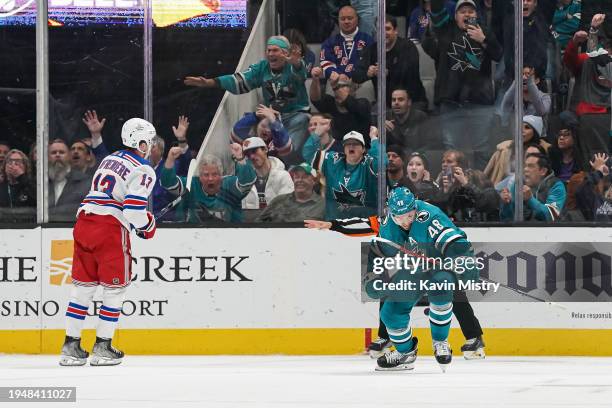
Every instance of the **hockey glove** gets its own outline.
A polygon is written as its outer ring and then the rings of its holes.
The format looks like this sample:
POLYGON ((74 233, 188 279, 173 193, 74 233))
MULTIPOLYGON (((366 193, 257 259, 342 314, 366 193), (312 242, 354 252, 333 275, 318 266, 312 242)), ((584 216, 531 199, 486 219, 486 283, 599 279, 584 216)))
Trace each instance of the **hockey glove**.
POLYGON ((463 282, 474 281, 478 281, 480 278, 480 271, 478 263, 476 260, 471 244, 466 240, 462 239, 454 242, 449 245, 445 254, 445 256, 453 258, 455 269, 452 271, 456 273, 457 279, 463 282))
POLYGON ((480 272, 477 265, 476 259, 472 256, 473 257, 467 256, 455 258, 455 266, 456 264, 455 272, 457 275, 457 279, 463 282, 473 281, 475 282, 480 279, 480 272))
POLYGON ((147 215, 148 221, 144 227, 136 229, 136 235, 143 239, 149 239, 154 237, 156 230, 156 224, 154 216, 151 212, 147 211, 147 215))

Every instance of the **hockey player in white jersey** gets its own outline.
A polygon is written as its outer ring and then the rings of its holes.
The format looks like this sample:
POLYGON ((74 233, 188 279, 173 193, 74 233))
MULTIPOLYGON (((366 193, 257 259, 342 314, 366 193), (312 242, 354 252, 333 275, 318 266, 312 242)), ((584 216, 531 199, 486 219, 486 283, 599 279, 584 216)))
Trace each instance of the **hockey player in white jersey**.
POLYGON ((156 174, 147 160, 151 147, 151 142, 156 133, 154 126, 144 119, 132 118, 125 122, 122 129, 122 141, 127 148, 107 156, 100 164, 94 175, 91 190, 83 200, 77 212, 77 221, 73 230, 74 246, 72 273, 73 284, 66 314, 66 335, 60 358, 60 366, 85 365, 90 354, 81 348, 80 342, 81 332, 88 309, 98 286, 103 288, 103 300, 98 315, 95 344, 93 348, 90 364, 95 366, 120 364, 125 353, 112 347, 111 342, 120 314, 125 292, 131 281, 131 266, 130 231, 134 231, 139 238, 149 239, 154 236, 156 229, 155 219, 147 209, 147 201, 156 181, 156 174))

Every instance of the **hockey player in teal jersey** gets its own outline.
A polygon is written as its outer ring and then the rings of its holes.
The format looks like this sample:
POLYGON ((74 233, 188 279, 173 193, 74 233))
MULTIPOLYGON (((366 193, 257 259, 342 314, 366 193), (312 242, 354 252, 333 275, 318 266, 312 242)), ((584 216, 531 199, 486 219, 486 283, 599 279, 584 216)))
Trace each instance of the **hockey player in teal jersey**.
MULTIPOLYGON (((473 257, 473 251, 465 233, 454 225, 450 219, 437 207, 416 199, 407 187, 399 187, 392 190, 388 199, 388 214, 381 222, 377 217, 334 220, 330 222, 306 220, 304 225, 309 228, 326 229, 354 236, 377 235, 370 252, 368 270, 371 270, 374 257, 393 257, 402 252, 414 253, 418 257, 425 258, 456 259, 460 257, 473 257)), ((453 290, 441 288, 434 290, 421 290, 417 284, 415 290, 408 290, 393 294, 375 290, 372 285, 366 283, 366 290, 371 297, 387 297, 381 311, 381 318, 396 349, 378 358, 376 370, 412 370, 416 359, 418 339, 412 336, 410 321, 410 313, 420 298, 426 293, 429 300, 429 318, 435 356, 443 371, 452 359, 452 351, 448 342, 448 338, 452 314, 453 290)), ((478 279, 478 269, 465 267, 459 274, 458 269, 448 270, 443 268, 421 269, 416 271, 400 270, 391 278, 395 283, 403 279, 416 282, 426 280, 430 283, 450 283, 478 279)))

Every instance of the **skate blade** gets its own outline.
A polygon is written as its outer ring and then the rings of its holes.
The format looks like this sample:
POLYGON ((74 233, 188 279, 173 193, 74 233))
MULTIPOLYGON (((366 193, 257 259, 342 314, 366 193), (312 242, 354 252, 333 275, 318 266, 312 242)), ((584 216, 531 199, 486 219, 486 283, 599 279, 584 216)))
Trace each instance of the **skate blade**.
POLYGON ((484 359, 485 357, 485 353, 483 348, 480 348, 475 351, 467 351, 463 352, 464 359, 469 360, 484 359))
POLYGON ((61 366, 82 366, 86 364, 87 362, 87 358, 79 358, 71 356, 68 356, 62 355, 60 359, 59 364, 61 366))
POLYGON ((410 363, 408 364, 402 364, 395 367, 386 368, 384 367, 377 366, 375 367, 375 371, 409 371, 414 369, 414 363, 410 363))
POLYGON ((440 368, 443 373, 446 373, 447 370, 450 365, 450 363, 448 364, 439 364, 440 368))
POLYGON ((98 356, 93 356, 90 361, 90 365, 93 366, 110 366, 119 365, 122 361, 122 359, 116 359, 98 356))

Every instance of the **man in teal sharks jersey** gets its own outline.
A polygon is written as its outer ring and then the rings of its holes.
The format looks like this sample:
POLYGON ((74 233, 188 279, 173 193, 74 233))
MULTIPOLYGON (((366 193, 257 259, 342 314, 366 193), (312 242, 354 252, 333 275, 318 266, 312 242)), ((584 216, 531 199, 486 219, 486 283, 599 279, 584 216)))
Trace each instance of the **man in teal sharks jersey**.
MULTIPOLYGON (((241 222, 243 218, 241 203, 242 199, 248 195, 257 178, 254 168, 249 160, 245 158, 241 145, 235 143, 231 145, 232 155, 236 163, 235 168, 236 175, 223 176, 223 168, 220 160, 214 156, 204 155, 201 159, 199 165, 199 175, 191 180, 191 191, 186 194, 177 210, 177 218, 181 220, 186 218, 188 222, 199 222, 213 220, 231 222, 241 222)), ((186 178, 177 176, 174 167, 174 163, 181 153, 181 147, 174 147, 169 150, 168 156, 161 173, 161 185, 176 195, 182 194, 185 188, 186 178)))
POLYGON ((264 105, 280 112, 282 122, 289 134, 296 151, 300 151, 307 137, 307 129, 309 118, 310 105, 305 83, 307 76, 306 66, 299 47, 290 44, 287 38, 283 36, 272 36, 267 40, 266 58, 250 66, 247 70, 214 78, 196 77, 186 77, 184 81, 185 85, 209 88, 221 88, 233 94, 243 94, 248 93, 258 88, 262 90, 264 105))
POLYGON ((384 155, 384 146, 381 146, 377 138, 372 138, 370 151, 366 153, 364 136, 360 133, 352 130, 343 137, 343 153, 330 151, 325 154, 321 170, 326 180, 326 219, 353 217, 367 217, 376 213, 378 188, 378 161, 379 151, 382 147, 384 155))
MULTIPOLYGON (((406 187, 399 187, 392 190, 388 199, 388 214, 380 223, 377 217, 334 220, 330 222, 305 220, 306 227, 320 229, 328 229, 349 235, 358 236, 377 234, 377 239, 373 244, 370 252, 368 270, 372 270, 375 258, 391 258, 408 253, 417 258, 436 258, 443 259, 474 258, 473 250, 463 231, 454 225, 450 219, 437 207, 416 199, 413 193, 406 187)), ((419 283, 414 290, 407 290, 393 294, 381 291, 371 281, 365 284, 367 293, 374 298, 387 297, 380 314, 395 349, 378 358, 376 370, 383 371, 412 370, 416 359, 418 339, 412 336, 410 321, 410 313, 420 298, 427 293, 430 304, 429 309, 429 317, 435 357, 444 371, 452 359, 452 351, 448 342, 448 338, 453 310, 453 290, 449 287, 423 290, 419 283)), ((458 269, 450 270, 441 267, 421 268, 414 270, 401 269, 391 277, 391 281, 397 283, 403 280, 417 282, 425 280, 437 284, 444 284, 477 280, 479 271, 476 267, 470 267, 464 262, 465 267, 462 271, 458 269)))

